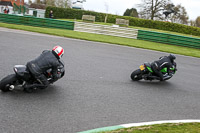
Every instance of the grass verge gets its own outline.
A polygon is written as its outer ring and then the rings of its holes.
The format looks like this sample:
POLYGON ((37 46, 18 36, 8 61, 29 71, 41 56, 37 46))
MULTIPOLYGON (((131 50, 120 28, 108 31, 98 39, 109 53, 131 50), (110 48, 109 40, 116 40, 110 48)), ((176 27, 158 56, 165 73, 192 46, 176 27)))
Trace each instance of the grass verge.
POLYGON ((200 123, 174 123, 172 124, 161 124, 145 126, 136 127, 120 129, 112 131, 102 132, 99 133, 200 133, 200 123))
POLYGON ((48 28, 36 27, 20 25, 3 23, 0 23, 0 27, 22 30, 28 31, 41 33, 59 36, 72 38, 86 40, 92 41, 103 42, 108 43, 121 45, 134 47, 147 49, 165 52, 178 54, 183 55, 196 57, 200 57, 200 49, 189 48, 185 47, 171 45, 158 43, 140 40, 132 39, 117 37, 102 35, 87 33, 79 32, 68 30, 58 29, 48 28))

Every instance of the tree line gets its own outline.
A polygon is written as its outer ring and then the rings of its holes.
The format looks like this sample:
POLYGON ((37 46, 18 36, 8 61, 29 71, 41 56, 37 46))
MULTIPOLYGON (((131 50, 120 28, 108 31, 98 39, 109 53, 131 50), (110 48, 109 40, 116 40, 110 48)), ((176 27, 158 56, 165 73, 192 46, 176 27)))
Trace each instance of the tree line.
POLYGON ((180 4, 179 4, 175 6, 171 1, 172 0, 142 0, 141 4, 138 4, 137 6, 139 10, 138 12, 136 8, 127 9, 124 13, 124 16, 129 16, 141 18, 146 19, 157 20, 166 21, 174 23, 185 24, 187 25, 200 27, 200 16, 195 19, 197 20, 189 20, 189 17, 185 8, 180 4))
MULTIPOLYGON (((170 22, 175 23, 183 24, 187 25, 200 27, 200 16, 195 19, 197 20, 189 20, 189 17, 185 8, 181 4, 175 5, 173 4, 171 0, 141 0, 141 3, 137 5, 137 10, 136 8, 126 9, 126 10, 123 15, 124 16, 128 16, 140 18, 144 19, 157 20, 170 22)), ((52 6, 64 8, 68 8, 70 7, 69 5, 71 1, 72 0, 37 0, 33 2, 31 1, 33 0, 29 0, 30 7, 33 8, 39 8, 44 9, 48 6, 52 6)))

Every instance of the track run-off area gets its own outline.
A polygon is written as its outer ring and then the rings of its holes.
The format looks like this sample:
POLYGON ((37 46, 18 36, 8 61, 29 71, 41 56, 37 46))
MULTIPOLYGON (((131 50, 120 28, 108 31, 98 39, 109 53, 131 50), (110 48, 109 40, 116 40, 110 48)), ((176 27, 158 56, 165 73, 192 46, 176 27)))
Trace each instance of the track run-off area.
POLYGON ((124 124, 168 120, 177 120, 200 119, 200 68, 200 59, 181 55, 176 55, 176 59, 178 71, 169 81, 163 82, 152 81, 154 82, 145 81, 133 82, 130 78, 130 74, 139 67, 142 63, 155 61, 161 56, 168 55, 168 53, 154 51, 103 43, 79 40, 23 31, 0 28, 0 79, 10 74, 14 73, 13 68, 14 65, 23 65, 40 55, 43 50, 51 49, 56 45, 62 46, 65 50, 64 59, 66 72, 64 77, 44 90, 39 90, 33 93, 25 93, 19 89, 6 93, 0 92, 0 133, 74 133, 88 130, 98 128, 124 124))

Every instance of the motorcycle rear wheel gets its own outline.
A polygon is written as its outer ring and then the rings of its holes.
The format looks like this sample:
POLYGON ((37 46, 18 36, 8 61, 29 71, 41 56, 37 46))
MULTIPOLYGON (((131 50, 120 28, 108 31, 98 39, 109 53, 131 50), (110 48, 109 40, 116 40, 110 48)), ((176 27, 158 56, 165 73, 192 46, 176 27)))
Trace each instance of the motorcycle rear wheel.
POLYGON ((136 69, 138 70, 133 71, 131 75, 132 76, 130 76, 133 81, 138 81, 142 79, 142 74, 140 69, 136 69))
POLYGON ((11 91, 9 90, 10 86, 11 85, 15 85, 15 84, 17 80, 16 74, 12 74, 10 75, 9 75, 4 78, 0 81, 0 89, 2 92, 6 92, 11 91))

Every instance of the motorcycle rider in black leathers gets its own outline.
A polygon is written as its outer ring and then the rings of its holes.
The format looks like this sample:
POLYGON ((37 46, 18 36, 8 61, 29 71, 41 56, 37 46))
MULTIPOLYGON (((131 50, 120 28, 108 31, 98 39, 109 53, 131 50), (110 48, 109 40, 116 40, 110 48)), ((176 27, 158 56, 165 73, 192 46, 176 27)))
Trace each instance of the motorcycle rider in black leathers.
POLYGON ((40 84, 35 84, 27 85, 27 83, 24 87, 24 90, 28 92, 33 89, 36 88, 44 89, 45 88, 51 83, 49 82, 44 74, 48 69, 52 69, 53 80, 55 81, 59 78, 57 74, 58 66, 60 66, 60 58, 62 57, 64 53, 64 49, 63 48, 59 46, 55 46, 52 51, 48 50, 43 51, 41 55, 35 59, 27 63, 27 68, 28 70, 31 74, 40 84))
POLYGON ((176 59, 175 55, 171 54, 168 56, 164 56, 159 58, 159 60, 155 61, 152 63, 151 62, 151 67, 154 73, 159 77, 160 77, 160 81, 162 81, 167 77, 163 77, 163 76, 162 72, 159 71, 166 67, 167 69, 168 75, 169 73, 170 68, 172 68, 174 64, 175 65, 177 64, 173 61, 176 59))

